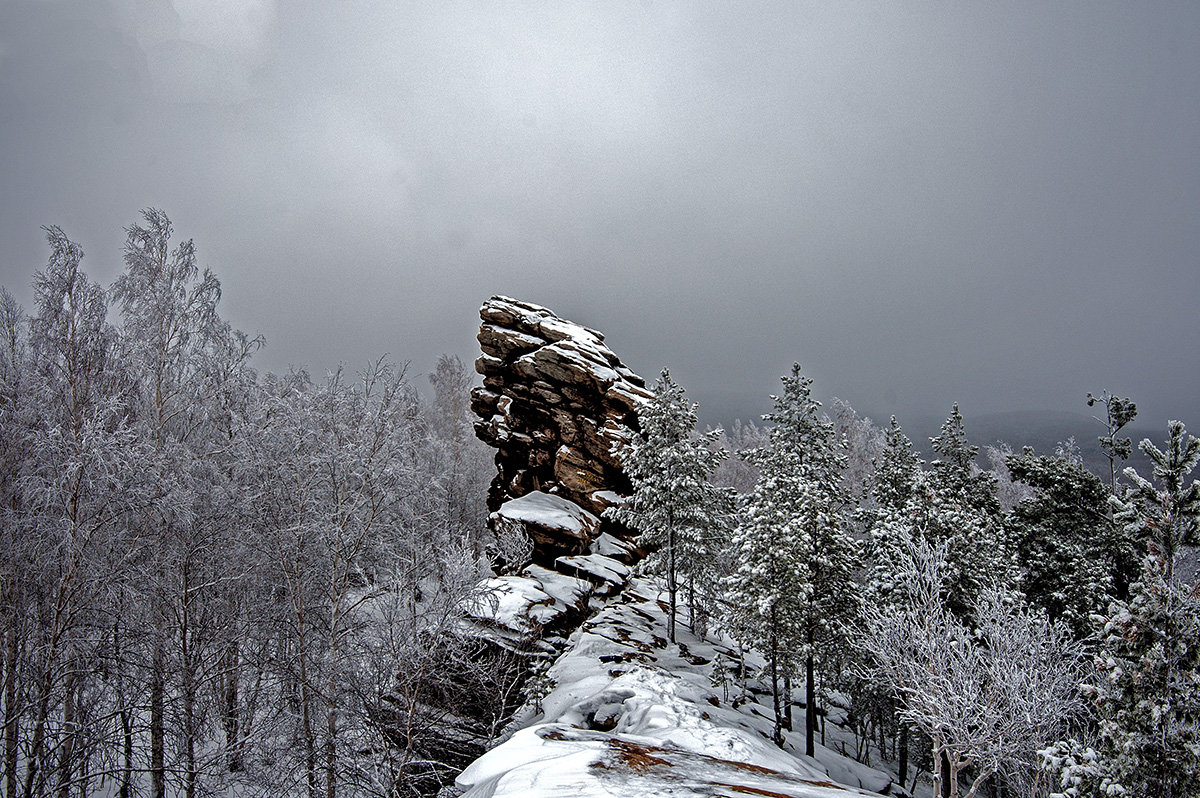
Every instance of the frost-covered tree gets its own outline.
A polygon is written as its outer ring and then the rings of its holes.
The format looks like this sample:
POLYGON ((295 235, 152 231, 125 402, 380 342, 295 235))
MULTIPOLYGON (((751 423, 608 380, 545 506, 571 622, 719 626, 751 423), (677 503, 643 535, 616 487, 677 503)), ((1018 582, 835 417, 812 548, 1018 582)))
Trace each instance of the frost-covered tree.
POLYGON ((1118 565, 1124 558, 1116 531, 1107 514, 1109 491, 1100 479, 1075 462, 1059 457, 1039 456, 1028 451, 1008 458, 1008 467, 1014 478, 1031 487, 1034 496, 1022 500, 1004 521, 1015 547, 1022 578, 1022 588, 1028 600, 1045 611, 1052 619, 1062 619, 1080 640, 1092 631, 1091 616, 1103 609, 1114 595, 1118 565))
POLYGON ((833 398, 831 416, 836 438, 841 441, 846 460, 846 466, 843 472, 843 491, 851 500, 860 505, 868 500, 876 465, 886 444, 886 433, 875 425, 869 417, 860 417, 848 401, 833 398))
POLYGON ((731 493, 710 483, 710 475, 728 453, 711 446, 719 432, 696 435, 696 408, 665 368, 653 389, 654 397, 638 410, 638 431, 627 430, 626 442, 618 450, 625 471, 634 487, 628 500, 607 510, 605 515, 641 533, 640 541, 654 550, 648 565, 661 568, 665 575, 669 600, 666 636, 675 643, 677 598, 681 578, 691 583, 704 573, 720 544, 718 537, 732 508, 731 493))
POLYGON ((25 771, 21 793, 30 796, 64 791, 79 780, 88 751, 86 731, 95 732, 84 697, 96 686, 93 662, 100 657, 98 629, 105 612, 110 582, 123 574, 121 554, 129 545, 123 516, 130 506, 144 500, 140 470, 144 454, 128 421, 128 381, 120 364, 117 334, 108 323, 106 295, 80 268, 83 252, 57 226, 46 229, 52 253, 45 269, 34 277, 35 307, 29 330, 29 413, 24 446, 17 532, 30 548, 21 560, 32 622, 18 658, 25 663, 17 684, 28 710, 18 721, 25 771))
POLYGON ((1010 513, 1017 504, 1033 495, 1031 487, 1013 475, 1009 467, 1009 460, 1015 453, 1007 443, 1001 441, 985 447, 984 454, 988 462, 993 481, 996 498, 1003 513, 1010 513))
POLYGON ((745 495, 752 491, 758 476, 757 470, 751 462, 741 454, 767 445, 769 441, 766 431, 752 422, 746 423, 736 418, 733 424, 720 430, 721 434, 716 440, 715 448, 725 449, 733 455, 724 459, 713 472, 711 481, 718 486, 733 488, 738 495, 745 495))
POLYGON ((445 508, 445 532, 448 542, 464 538, 470 540, 474 550, 481 550, 479 536, 485 525, 487 515, 486 498, 488 484, 493 472, 490 449, 475 436, 472 427, 474 416, 470 408, 471 375, 457 356, 441 354, 429 379, 434 392, 433 400, 428 409, 432 443, 436 444, 438 459, 437 468, 444 482, 445 508))
POLYGON ((937 780, 934 795, 960 795, 960 775, 971 774, 964 798, 973 798, 994 774, 1003 774, 1012 782, 1029 784, 1037 778, 1037 751, 1063 733, 1069 720, 1082 708, 1076 688, 1081 675, 1081 652, 1064 628, 1045 618, 1040 612, 1010 603, 1007 590, 995 584, 985 587, 972 609, 973 626, 964 622, 945 600, 950 566, 944 547, 918 542, 899 554, 896 586, 897 602, 867 605, 861 645, 870 656, 861 664, 866 677, 900 697, 899 718, 926 733, 932 741, 937 780))
POLYGON ((424 716, 412 711, 419 695, 427 696, 450 671, 438 638, 454 629, 451 595, 461 599, 462 569, 480 565, 467 545, 448 546, 430 531, 444 518, 445 496, 437 490, 437 459, 429 457, 429 432, 403 370, 380 360, 351 380, 341 370, 316 383, 304 373, 268 377, 250 441, 257 475, 255 532, 271 564, 266 588, 277 597, 264 620, 274 652, 271 660, 291 714, 277 721, 297 742, 294 751, 281 754, 279 791, 294 777, 294 787, 330 798, 367 778, 389 785, 377 794, 394 794, 412 763, 411 748, 394 749, 394 741, 428 734, 428 725, 446 710, 424 716), (389 690, 404 709, 400 730, 387 731, 386 722, 395 715, 381 704, 389 690), (379 752, 367 774, 360 752, 379 752))
POLYGON ((1127 437, 1118 437, 1118 432, 1131 422, 1137 416, 1137 406, 1131 399, 1116 396, 1105 390, 1098 396, 1087 394, 1087 406, 1092 407, 1099 403, 1105 407, 1105 418, 1094 417, 1106 428, 1106 434, 1099 437, 1099 444, 1110 465, 1110 493, 1115 496, 1119 496, 1117 472, 1117 462, 1126 460, 1132 452, 1132 440, 1127 437))
MULTIPOLYGON (((999 504, 995 496, 993 475, 980 471, 973 461, 979 450, 968 443, 961 414, 956 405, 932 445, 939 457, 928 472, 922 470, 910 444, 894 419, 886 435, 885 445, 872 493, 877 508, 867 514, 867 601, 872 607, 897 609, 903 595, 900 585, 905 577, 900 566, 911 546, 937 546, 945 555, 945 599, 952 613, 968 626, 984 592, 998 582, 1011 593, 1016 585, 1015 565, 1000 521, 999 504)), ((906 726, 901 722, 902 747, 907 750, 906 726)), ((893 694, 901 709, 907 699, 903 694, 893 694)))
POLYGON ((374 368, 362 381, 259 378, 248 361, 261 342, 233 330, 216 312, 221 289, 213 273, 199 268, 191 241, 175 245, 167 216, 151 209, 126 231, 125 271, 107 293, 81 270, 82 250, 58 228, 48 228, 50 261, 35 277, 30 317, 0 289, 0 617, 2 625, 3 794, 28 798, 92 794, 196 796, 231 790, 290 795, 309 790, 390 796, 443 781, 464 753, 442 754, 434 741, 462 734, 432 696, 447 696, 496 727, 504 712, 483 713, 494 697, 517 693, 516 668, 476 646, 450 641, 461 621, 456 609, 479 578, 478 552, 447 540, 455 504, 447 495, 463 474, 447 464, 448 442, 463 442, 462 364, 443 362, 435 378, 435 402, 423 407, 396 369, 374 368))
POLYGON ((231 579, 225 536, 231 533, 229 464, 221 454, 229 449, 228 383, 235 383, 259 343, 234 330, 218 314, 221 286, 210 269, 200 269, 191 239, 172 246, 173 227, 162 210, 146 209, 141 222, 128 227, 124 252, 125 270, 113 284, 112 295, 119 308, 129 362, 138 387, 136 409, 139 435, 153 448, 149 461, 156 492, 134 521, 142 539, 139 593, 150 614, 144 627, 132 631, 136 639, 150 643, 150 768, 155 796, 165 796, 170 775, 182 773, 183 790, 189 798, 196 794, 201 767, 205 684, 214 670, 229 617, 215 611, 231 579), (168 751, 168 715, 179 718, 178 751, 168 751))
POLYGON ((15 795, 17 788, 19 708, 18 703, 18 657, 28 625, 29 592, 25 575, 30 565, 28 540, 23 532, 19 480, 23 472, 25 445, 29 442, 30 398, 27 393, 30 364, 28 357, 26 333, 27 320, 23 310, 7 289, 0 288, 0 595, 3 606, 4 631, 3 644, 3 740, 3 771, 5 795, 15 795))
POLYGON ((1139 446, 1153 464, 1156 486, 1129 467, 1125 472, 1132 485, 1127 500, 1119 502, 1118 522, 1146 546, 1147 555, 1140 580, 1132 588, 1130 602, 1114 602, 1103 620, 1103 637, 1096 665, 1102 676, 1095 698, 1099 715, 1101 767, 1106 777, 1129 794, 1180 798, 1200 793, 1200 601, 1194 585, 1185 582, 1177 568, 1183 545, 1195 545, 1200 524, 1200 482, 1188 478, 1200 458, 1200 440, 1188 435, 1182 423, 1171 420, 1166 448, 1161 451, 1146 439, 1139 446))
POLYGON ((736 565, 727 582, 734 602, 755 608, 756 642, 769 653, 776 713, 776 742, 781 742, 785 716, 790 714, 790 698, 782 702, 779 681, 782 674, 786 694, 795 661, 804 661, 806 678, 806 751, 811 756, 815 745, 816 715, 816 667, 822 659, 833 659, 837 651, 847 645, 860 600, 854 577, 858 568, 858 545, 848 533, 844 517, 847 502, 841 483, 845 460, 831 423, 820 414, 820 404, 811 396, 811 379, 801 375, 798 363, 783 380, 783 394, 772 397, 776 409, 763 417, 770 425, 770 446, 749 454, 760 476, 732 539, 736 565))

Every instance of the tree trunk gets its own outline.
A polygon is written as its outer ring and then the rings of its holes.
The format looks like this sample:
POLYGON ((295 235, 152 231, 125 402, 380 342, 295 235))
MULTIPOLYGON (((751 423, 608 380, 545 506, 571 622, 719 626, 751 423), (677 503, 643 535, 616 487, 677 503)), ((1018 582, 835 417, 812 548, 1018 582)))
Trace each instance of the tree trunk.
POLYGON ((164 716, 165 681, 165 646, 160 633, 156 638, 153 649, 150 683, 150 733, 151 739, 150 766, 153 798, 165 798, 165 739, 164 716))
POLYGON ((243 749, 239 736, 239 717, 240 713, 239 698, 239 678, 240 654, 238 641, 235 639, 228 644, 222 669, 223 677, 222 716, 225 738, 227 765, 230 772, 238 772, 244 769, 243 749))
POLYGON ((784 702, 784 726, 789 732, 794 730, 793 721, 792 691, 791 670, 787 669, 784 673, 784 686, 783 690, 784 702))
POLYGON ((667 583, 669 596, 668 633, 669 642, 673 644, 676 642, 676 624, 675 620, 676 612, 677 577, 676 568, 675 532, 673 526, 668 531, 668 566, 667 583))
POLYGON ((48 671, 45 675, 41 687, 37 716, 33 731, 31 751, 27 760, 24 787, 24 794, 26 798, 33 798, 35 780, 42 757, 46 725, 49 713, 51 682, 52 676, 48 671))
POLYGON ((336 798, 336 788, 337 780, 336 776, 337 766, 336 741, 337 729, 337 712, 336 707, 331 706, 328 711, 327 718, 327 737, 325 745, 326 773, 326 798, 336 798))
POLYGON ((119 712, 123 742, 123 765, 119 790, 119 798, 130 798, 132 789, 133 757, 134 753, 132 712, 124 705, 124 698, 122 697, 122 703, 119 712))
POLYGON ((907 725, 901 722, 899 726, 898 757, 898 781, 902 787, 905 782, 908 774, 909 744, 909 731, 907 725))
POLYGON ((738 645, 739 663, 739 677, 741 685, 741 699, 743 704, 747 699, 747 686, 745 660, 745 649, 743 644, 739 637, 738 645))
POLYGON ((15 603, 9 605, 14 616, 6 632, 5 650, 4 689, 5 716, 4 751, 5 796, 17 796, 18 721, 19 717, 16 704, 16 690, 18 643, 15 603))
POLYGON ((122 762, 118 792, 119 798, 130 798, 132 789, 133 757, 133 717, 126 694, 125 683, 125 657, 123 652, 121 628, 119 619, 123 613, 119 613, 113 624, 112 633, 112 651, 114 691, 116 702, 116 715, 120 725, 122 744, 122 762))
MULTIPOLYGON (((299 687, 301 711, 302 731, 305 749, 305 760, 309 798, 316 798, 317 793, 316 752, 316 743, 313 726, 312 715, 312 701, 307 664, 307 652, 304 637, 300 636, 298 643, 298 655, 300 674, 300 682, 299 687)), ((299 623, 303 624, 302 617, 299 623)))
POLYGON ((808 635, 809 639, 810 652, 806 658, 806 743, 806 755, 815 756, 816 705, 814 670, 814 658, 811 652, 812 636, 811 630, 808 635))
POLYGON ((697 634, 697 619, 694 574, 689 573, 687 581, 689 609, 689 628, 693 634, 697 634))
POLYGON ((58 798, 69 798, 72 771, 74 764, 75 743, 78 732, 76 714, 77 674, 73 667, 66 681, 64 692, 61 747, 58 766, 58 798))
POLYGON ((186 798, 196 798, 196 786, 198 778, 196 751, 197 724, 196 719, 196 683, 193 645, 195 633, 192 627, 190 568, 185 558, 182 571, 182 589, 180 621, 180 646, 181 644, 183 729, 185 740, 185 764, 186 770, 185 793, 186 798))
POLYGON ((776 608, 772 604, 771 613, 771 620, 769 640, 770 652, 770 659, 773 705, 775 720, 773 732, 773 740, 778 747, 783 748, 784 743, 782 734, 783 722, 781 710, 778 671, 778 662, 776 620, 776 608))

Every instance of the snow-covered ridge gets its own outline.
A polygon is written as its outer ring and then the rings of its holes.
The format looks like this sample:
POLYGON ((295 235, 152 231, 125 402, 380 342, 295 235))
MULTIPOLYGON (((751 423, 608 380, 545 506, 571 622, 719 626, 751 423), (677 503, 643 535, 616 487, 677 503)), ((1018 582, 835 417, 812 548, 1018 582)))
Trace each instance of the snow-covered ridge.
POLYGON ((803 745, 801 732, 781 750, 770 741, 771 709, 753 699, 739 701, 740 692, 715 686, 723 672, 727 684, 738 655, 728 645, 695 637, 681 629, 680 645, 668 645, 661 635, 666 622, 656 586, 643 579, 633 579, 620 598, 611 602, 573 634, 566 650, 547 671, 553 686, 538 707, 526 706, 523 727, 502 744, 480 757, 457 778, 465 798, 589 798, 593 796, 778 796, 784 798, 850 798, 888 789, 891 776, 865 767, 822 747, 815 760, 797 755, 793 742, 803 745))

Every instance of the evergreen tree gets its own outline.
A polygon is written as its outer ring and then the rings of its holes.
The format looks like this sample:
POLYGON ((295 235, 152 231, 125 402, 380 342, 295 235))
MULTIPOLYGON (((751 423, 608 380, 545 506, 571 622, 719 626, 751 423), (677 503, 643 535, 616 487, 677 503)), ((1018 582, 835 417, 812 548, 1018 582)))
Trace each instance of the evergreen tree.
POLYGON ((804 607, 811 602, 813 587, 804 557, 807 531, 797 520, 805 506, 814 507, 823 500, 810 481, 801 481, 785 485, 783 478, 768 472, 761 475, 735 529, 732 548, 735 567, 726 580, 732 621, 741 623, 751 636, 751 641, 766 653, 771 674, 773 705, 775 717, 774 741, 782 747, 785 712, 784 701, 791 701, 783 692, 784 670, 790 666, 792 652, 802 649, 804 638, 804 607))
POLYGON ((1061 457, 1037 456, 1028 450, 1022 454, 1010 456, 1006 462, 1014 478, 1030 486, 1036 495, 1017 504, 1005 522, 1015 546, 1025 595, 1030 602, 1044 609, 1051 619, 1062 619, 1080 640, 1092 632, 1091 616, 1104 608, 1113 596, 1117 579, 1116 570, 1122 558, 1119 549, 1120 541, 1107 515, 1108 488, 1099 479, 1080 464, 1061 457))
POLYGON ((840 475, 845 465, 831 423, 820 415, 820 404, 811 395, 811 379, 801 375, 798 363, 784 380, 784 394, 774 397, 775 410, 763 418, 772 425, 769 446, 749 454, 761 474, 733 541, 739 565, 728 579, 736 601, 752 602, 758 617, 757 642, 769 651, 776 711, 775 741, 781 744, 785 713, 791 708, 780 701, 779 670, 783 668, 787 688, 794 654, 804 659, 806 676, 806 753, 813 755, 816 724, 815 672, 819 657, 832 658, 835 649, 845 646, 860 603, 855 578, 859 560, 856 542, 848 535, 843 518, 846 502, 840 475))
POLYGON ((940 435, 931 439, 932 448, 940 457, 931 462, 931 470, 925 478, 917 482, 905 513, 921 536, 936 545, 945 545, 947 552, 949 581, 947 601, 959 617, 969 618, 985 584, 996 582, 1006 589, 1015 588, 1017 577, 1014 554, 1001 522, 1000 505, 996 497, 994 475, 979 469, 974 462, 979 448, 969 444, 958 405, 954 405, 951 414, 943 424, 940 435))
POLYGON ((918 533, 913 521, 917 505, 913 500, 919 485, 925 493, 925 478, 910 440, 905 434, 893 415, 889 427, 885 433, 885 444, 878 461, 870 495, 875 507, 863 513, 866 518, 866 560, 868 568, 867 591, 871 603, 889 602, 892 597, 897 557, 910 548, 918 533))
POLYGON ((889 426, 885 431, 884 447, 878 459, 871 494, 877 507, 886 510, 897 510, 903 507, 912 494, 913 488, 920 462, 909 439, 893 414, 889 426))
POLYGON ((682 388, 673 381, 666 369, 654 386, 654 397, 638 410, 638 431, 627 430, 628 441, 618 452, 635 490, 624 503, 607 509, 605 515, 641 533, 640 542, 655 549, 647 565, 664 569, 669 597, 667 632, 670 642, 676 642, 677 597, 681 577, 693 586, 716 554, 717 542, 713 539, 732 509, 731 493, 710 483, 709 476, 726 455, 726 451, 709 446, 721 432, 717 429, 704 435, 695 435, 696 405, 688 401, 682 388))
POLYGON ((1183 423, 1171 421, 1165 451, 1144 439, 1139 446, 1153 464, 1157 487, 1128 467, 1124 473, 1133 483, 1127 501, 1118 501, 1117 520, 1145 544, 1147 554, 1140 580, 1132 586, 1130 602, 1113 601, 1103 621, 1101 647, 1095 658, 1101 681, 1092 690, 1099 721, 1098 751, 1093 753, 1077 743, 1062 743, 1046 753, 1048 761, 1060 771, 1065 795, 1126 794, 1180 798, 1200 794, 1200 598, 1178 569, 1182 546, 1195 544, 1200 523, 1200 483, 1186 480, 1200 459, 1200 440, 1187 435, 1183 423))
POLYGON ((941 427, 941 434, 930 439, 932 449, 940 456, 931 462, 931 480, 935 490, 946 497, 952 497, 962 503, 965 508, 993 519, 999 515, 1000 506, 996 496, 994 475, 978 468, 975 462, 980 447, 968 443, 964 421, 957 404, 954 404, 950 415, 941 427))
MULTIPOLYGON (((918 458, 909 439, 893 414, 885 434, 884 446, 877 460, 869 498, 875 507, 861 512, 866 534, 865 560, 867 568, 865 602, 868 606, 900 612, 902 598, 897 588, 899 578, 898 564, 912 547, 916 533, 911 517, 905 513, 918 485, 924 479, 918 458)), ((897 714, 902 696, 892 694, 880 695, 881 688, 869 680, 864 680, 854 695, 855 701, 872 705, 882 701, 889 716, 897 714)), ((907 779, 909 746, 909 726, 900 720, 896 722, 899 778, 902 784, 907 779)), ((859 656, 870 657, 864 650, 859 656)))
POLYGON ((1098 402, 1106 407, 1105 419, 1095 419, 1105 426, 1106 434, 1099 437, 1099 444, 1110 465, 1110 494, 1118 496, 1117 461, 1123 461, 1129 457, 1132 451, 1132 439, 1119 437, 1117 433, 1134 419, 1137 413, 1136 405, 1132 400, 1112 395, 1107 391, 1103 391, 1098 398, 1089 392, 1087 396, 1087 406, 1092 407, 1098 402))

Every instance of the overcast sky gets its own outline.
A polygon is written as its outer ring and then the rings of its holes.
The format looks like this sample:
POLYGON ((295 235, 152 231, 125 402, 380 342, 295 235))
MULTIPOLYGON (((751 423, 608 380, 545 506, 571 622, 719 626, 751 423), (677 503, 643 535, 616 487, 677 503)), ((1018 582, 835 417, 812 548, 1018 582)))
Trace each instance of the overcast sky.
POLYGON ((85 249, 88 273, 107 285, 118 273, 123 232, 145 206, 162 207, 224 283, 223 311, 236 325, 269 339, 259 367, 358 365, 386 352, 424 374, 443 350, 473 360, 480 302, 497 293, 523 298, 605 332, 612 349, 649 379, 667 365, 709 419, 756 416, 795 359, 816 379, 819 396, 840 396, 871 415, 945 413, 956 400, 968 415, 1011 410, 1085 410, 1083 396, 1106 388, 1139 401, 1144 421, 1160 428, 1172 416, 1200 426, 1200 3, 800 3, 431 3, 238 0, 0 0, 0 281, 28 304, 30 276, 47 260, 42 225, 58 224, 85 249))

